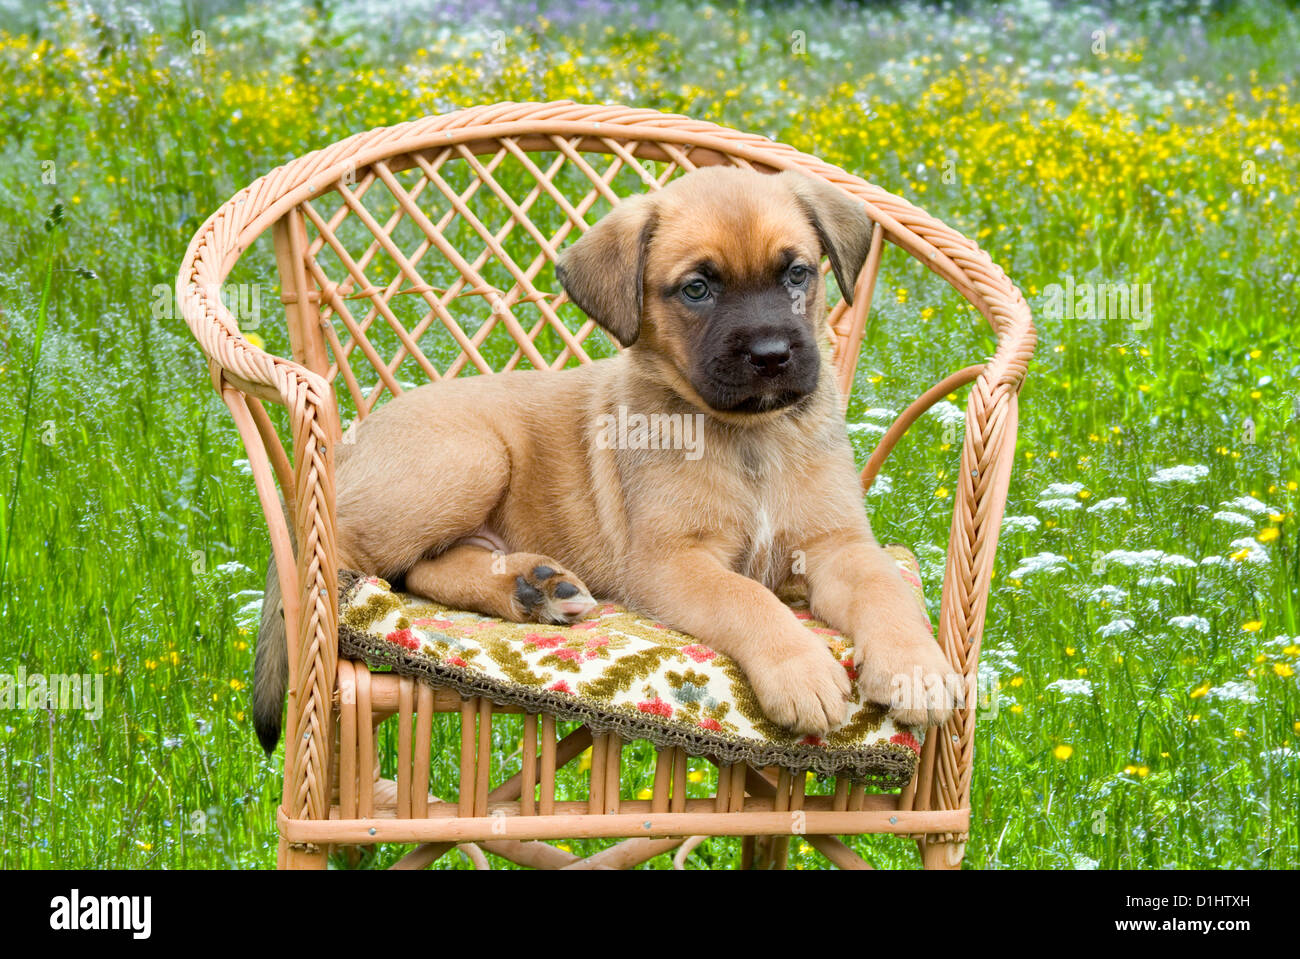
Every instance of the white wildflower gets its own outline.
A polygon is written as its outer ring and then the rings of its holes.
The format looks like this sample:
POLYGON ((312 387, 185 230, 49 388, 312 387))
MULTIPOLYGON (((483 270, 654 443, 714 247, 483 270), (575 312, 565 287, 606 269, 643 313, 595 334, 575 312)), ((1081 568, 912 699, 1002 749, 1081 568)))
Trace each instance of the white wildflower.
POLYGON ((942 401, 934 405, 929 412, 933 414, 945 425, 962 425, 965 421, 965 413, 953 403, 946 401, 942 401))
POLYGON ((1212 515, 1212 519, 1241 526, 1252 528, 1255 526, 1255 521, 1249 517, 1237 512, 1227 511, 1222 510, 1216 512, 1212 515))
POLYGON ((1022 579, 1034 573, 1058 571, 1062 565, 1068 562, 1067 558, 1050 552, 1043 552, 1036 555, 1022 558, 1018 567, 1009 574, 1010 579, 1022 579))
POLYGON ((1252 496, 1246 495, 1230 501, 1224 501, 1221 505, 1226 508, 1248 512, 1255 515, 1262 515, 1272 512, 1278 512, 1275 508, 1267 505, 1252 496))
POLYGON ((1148 481, 1157 485, 1170 485, 1180 483, 1196 483, 1204 479, 1209 474, 1209 467, 1201 464, 1194 465, 1180 465, 1159 470, 1148 481))
POLYGON ((847 430, 851 433, 864 433, 876 436, 883 435, 886 431, 886 427, 882 425, 873 423, 851 423, 847 425, 847 430))
POLYGON ((1015 651, 1011 649, 986 648, 981 650, 980 657, 981 666, 987 662, 990 667, 1000 675, 1007 675, 1015 673, 1018 669, 1015 659, 1015 651))
POLYGON ((1029 532, 1037 530, 1041 525, 1041 521, 1038 517, 1031 515, 1021 516, 1003 516, 1002 527, 1005 532, 1029 532))
POLYGON ((878 475, 867 492, 868 496, 882 495, 891 493, 893 489, 892 484, 892 479, 886 475, 878 475))
POLYGON ((233 461, 232 465, 237 471, 246 475, 251 475, 252 473, 251 466, 248 459, 237 459, 233 461))
POLYGON ((1235 550, 1247 550, 1247 555, 1243 558, 1245 562, 1257 565, 1265 565, 1269 563, 1270 559, 1268 551, 1252 537, 1243 537, 1233 541, 1230 545, 1235 550))
POLYGON ((1114 563, 1121 566, 1133 568, 1154 568, 1160 561, 1164 555, 1163 551, 1154 549, 1150 550, 1134 551, 1120 549, 1107 552, 1102 559, 1107 563, 1114 563))
POLYGON ((1211 555, 1203 558, 1200 562, 1200 566, 1221 566, 1230 567, 1231 563, 1226 557, 1215 555, 1211 555))
POLYGON ((1259 700, 1254 683, 1231 681, 1210 689, 1206 694, 1207 700, 1228 701, 1233 701, 1245 703, 1255 703, 1259 700))
POLYGON ((259 593, 259 598, 249 601, 236 611, 233 618, 239 627, 251 629, 259 625, 262 611, 263 600, 259 593))
POLYGON ((215 571, 220 574, 230 576, 234 576, 241 573, 251 573, 252 571, 248 566, 236 561, 231 561, 217 566, 215 571))
POLYGON ((1121 634, 1126 633, 1133 629, 1135 625, 1133 620, 1125 618, 1121 618, 1110 622, 1100 627, 1098 631, 1099 635, 1103 637, 1108 637, 1121 634))
POLYGON ((1192 569, 1197 568, 1198 562, 1180 554, 1173 554, 1165 553, 1158 562, 1160 566, 1167 569, 1192 569))
POLYGON ((1116 497, 1111 497, 1097 501, 1089 508, 1089 512, 1106 512, 1127 507, 1128 503, 1128 498, 1121 496, 1116 497))
POLYGON ((1090 602, 1107 602, 1113 605, 1118 605, 1123 603, 1127 596, 1127 591, 1117 586, 1106 584, 1090 591, 1087 597, 1090 602))
POLYGON ((1036 504, 1036 508, 1051 510, 1077 510, 1081 508, 1083 504, 1077 499, 1053 498, 1040 501, 1036 504))
POLYGON ((891 422, 897 418, 897 412, 886 408, 870 408, 861 415, 866 419, 881 420, 891 422))
POLYGON ((1171 618, 1170 625, 1176 628, 1194 630, 1198 631, 1204 634, 1208 634, 1210 630, 1210 622, 1204 617, 1196 615, 1185 615, 1171 618))
POLYGON ((1058 691, 1066 698, 1077 696, 1090 696, 1094 693, 1091 683, 1084 679, 1058 679, 1047 685, 1046 689, 1058 691))
POLYGON ((945 571, 947 558, 945 548, 932 544, 918 544, 913 550, 916 557, 924 580, 937 579, 942 579, 945 571))
POLYGON ((1155 586, 1176 586, 1175 581, 1166 575, 1158 575, 1156 576, 1143 576, 1138 581, 1138 585, 1146 587, 1155 586))
POLYGON ((1079 482, 1073 483, 1054 483, 1049 485, 1040 495, 1047 498, 1062 497, 1074 497, 1085 488, 1083 483, 1079 482))

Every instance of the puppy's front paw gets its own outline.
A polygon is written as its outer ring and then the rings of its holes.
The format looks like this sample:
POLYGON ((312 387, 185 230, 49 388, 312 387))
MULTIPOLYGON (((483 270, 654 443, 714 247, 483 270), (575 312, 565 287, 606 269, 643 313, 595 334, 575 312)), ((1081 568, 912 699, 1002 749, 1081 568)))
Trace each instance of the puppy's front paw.
POLYGON ((855 663, 862 700, 888 707, 889 716, 901 724, 915 726, 941 725, 950 718, 955 708, 963 704, 964 685, 961 676, 954 671, 938 645, 922 624, 908 618, 904 623, 882 622, 855 638, 855 663))
POLYGON ((845 721, 851 688, 846 670, 823 645, 801 644, 804 648, 793 654, 770 664, 746 670, 751 685, 765 714, 775 722, 800 734, 823 736, 845 721))
POLYGON ((597 605, 579 577, 542 557, 540 562, 528 562, 515 578, 514 603, 520 616, 519 621, 566 625, 580 620, 597 605))

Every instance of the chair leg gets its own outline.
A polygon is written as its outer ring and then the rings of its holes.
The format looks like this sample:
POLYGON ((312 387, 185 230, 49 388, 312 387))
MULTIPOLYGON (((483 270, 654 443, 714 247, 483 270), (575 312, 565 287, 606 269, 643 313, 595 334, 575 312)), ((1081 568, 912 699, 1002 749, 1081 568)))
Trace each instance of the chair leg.
POLYGON ((763 870, 784 870, 786 866, 790 836, 744 836, 742 847, 742 869, 763 870))
POLYGON ((934 837, 926 837, 917 841, 920 851, 924 868, 928 870, 953 870, 960 869, 964 855, 965 842, 941 841, 934 837))

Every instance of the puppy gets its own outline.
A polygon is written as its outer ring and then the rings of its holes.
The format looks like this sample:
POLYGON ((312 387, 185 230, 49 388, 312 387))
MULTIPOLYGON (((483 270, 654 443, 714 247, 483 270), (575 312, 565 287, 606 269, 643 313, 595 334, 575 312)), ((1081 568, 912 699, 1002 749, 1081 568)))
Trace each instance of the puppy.
MULTIPOLYGON (((847 299, 867 255, 873 225, 860 204, 828 184, 790 172, 774 175, 713 166, 687 174, 657 192, 627 199, 561 254, 555 271, 568 297, 625 348, 618 356, 564 371, 519 371, 433 383, 396 397, 356 426, 337 453, 337 542, 340 567, 404 581, 407 590, 445 604, 517 621, 572 622, 586 614, 600 595, 687 633, 738 662, 767 717, 798 733, 823 735, 844 720, 851 680, 845 670, 778 598, 777 590, 803 589, 814 615, 853 638, 860 691, 906 725, 941 723, 950 715, 962 689, 908 588, 871 533, 832 372, 820 258, 825 254, 847 299), (617 427, 632 422, 634 438, 617 427)), ((264 746, 272 749, 279 736, 285 677, 283 626, 270 575, 258 652, 254 720, 264 746)))

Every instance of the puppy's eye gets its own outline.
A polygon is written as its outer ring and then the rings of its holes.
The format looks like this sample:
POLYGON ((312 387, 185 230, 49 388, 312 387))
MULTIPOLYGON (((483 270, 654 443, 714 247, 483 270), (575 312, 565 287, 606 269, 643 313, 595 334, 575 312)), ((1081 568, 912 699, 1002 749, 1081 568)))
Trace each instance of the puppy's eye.
POLYGON ((688 283, 682 288, 681 292, 685 299, 692 302, 701 302, 710 296, 710 290, 708 285, 704 280, 696 279, 688 283))
POLYGON ((811 269, 805 265, 801 264, 794 264, 787 270, 787 280, 793 285, 798 286, 802 285, 811 277, 812 273, 811 269))

